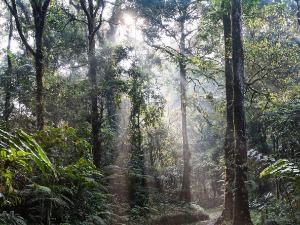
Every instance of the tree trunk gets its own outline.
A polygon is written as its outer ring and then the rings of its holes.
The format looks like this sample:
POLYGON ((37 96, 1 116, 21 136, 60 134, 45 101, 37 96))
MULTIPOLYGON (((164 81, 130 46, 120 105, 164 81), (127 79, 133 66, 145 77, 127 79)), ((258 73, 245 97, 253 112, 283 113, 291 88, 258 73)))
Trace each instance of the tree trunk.
POLYGON ((100 127, 100 121, 98 107, 98 95, 99 93, 97 79, 97 61, 95 51, 96 47, 95 40, 95 36, 97 32, 102 24, 102 15, 104 7, 103 1, 99 1, 97 5, 95 6, 93 1, 88 0, 88 8, 86 4, 86 0, 80 0, 80 5, 83 10, 85 15, 87 19, 88 33, 88 62, 89 67, 88 76, 90 84, 91 115, 92 136, 93 142, 92 153, 93 151, 93 159, 94 165, 99 169, 101 165, 101 143, 99 139, 100 127), (97 23, 96 18, 99 11, 99 19, 97 23))
POLYGON ((234 197, 233 216, 233 225, 245 225, 252 224, 250 216, 247 190, 245 184, 247 178, 246 174, 247 170, 247 151, 246 147, 245 126, 244 92, 244 60, 243 53, 242 34, 241 11, 241 4, 240 0, 232 0, 232 55, 233 65, 234 87, 234 96, 233 100, 234 114, 234 124, 235 146, 235 157, 234 161, 235 165, 234 197))
POLYGON ((35 62, 36 80, 36 111, 37 121, 36 125, 39 130, 43 129, 44 125, 44 111, 43 88, 43 60, 44 56, 43 49, 43 37, 45 21, 46 16, 49 5, 51 0, 46 0, 42 3, 36 0, 30 2, 32 8, 32 12, 34 20, 35 34, 35 45, 36 49, 35 52, 29 44, 23 32, 22 26, 19 18, 16 1, 12 0, 10 5, 7 0, 3 0, 9 9, 15 20, 17 30, 22 41, 26 48, 34 57, 35 62))
POLYGON ((295 0, 297 5, 297 17, 298 29, 299 31, 300 21, 300 7, 299 0, 295 0))
POLYGON ((13 104, 11 102, 11 97, 12 79, 12 62, 10 54, 11 46, 11 42, 13 33, 12 14, 10 17, 9 33, 8 37, 7 54, 7 68, 6 75, 5 94, 5 100, 3 116, 5 121, 8 122, 10 114, 11 114, 13 108, 13 104))
MULTIPOLYGON (((100 168, 101 164, 101 144, 99 138, 100 128, 99 123, 98 100, 98 96, 97 73, 97 61, 95 55, 95 40, 91 38, 89 45, 88 55, 89 65, 89 77, 91 88, 90 94, 91 102, 91 123, 92 127, 93 145, 93 157, 94 165, 98 168, 100 168)), ((90 33, 89 36, 90 38, 90 33)))
POLYGON ((116 82, 116 77, 117 75, 114 67, 118 66, 117 65, 116 63, 111 63, 110 61, 110 65, 106 66, 104 79, 105 85, 104 95, 106 99, 107 118, 108 126, 112 133, 112 139, 107 143, 106 148, 107 161, 105 162, 108 164, 113 164, 115 161, 117 157, 116 146, 116 142, 118 134, 118 115, 117 111, 116 94, 117 90, 115 82, 116 82))
POLYGON ((36 81, 36 104, 37 128, 40 130, 42 130, 44 126, 44 107, 43 88, 43 71, 44 73, 43 66, 43 60, 42 41, 42 37, 39 35, 43 35, 39 32, 37 32, 36 38, 40 39, 35 42, 37 43, 35 61, 36 81))
POLYGON ((183 152, 183 164, 184 162, 183 170, 182 189, 181 187, 180 200, 181 200, 188 203, 191 202, 190 177, 191 169, 190 162, 191 154, 189 148, 187 132, 187 109, 186 111, 187 105, 187 81, 186 68, 184 56, 185 50, 185 41, 184 26, 184 22, 181 22, 180 25, 181 30, 180 51, 181 55, 179 60, 180 78, 180 91, 181 108, 182 126, 182 130, 183 152))
POLYGON ((233 112, 233 76, 231 54, 231 29, 230 8, 230 4, 225 5, 225 1, 222 2, 223 18, 224 37, 225 51, 225 72, 226 94, 226 130, 224 148, 225 170, 225 183, 224 204, 224 208, 221 217, 216 224, 220 224, 224 221, 232 221, 233 217, 233 198, 234 176, 234 135, 233 112))
POLYGON ((50 1, 51 0, 46 0, 42 6, 40 2, 35 1, 31 3, 31 4, 33 11, 34 22, 35 28, 35 44, 36 50, 34 56, 35 60, 36 82, 36 109, 37 123, 36 125, 39 130, 42 130, 44 126, 44 100, 43 85, 44 67, 43 62, 44 58, 43 43, 43 36, 45 24, 45 20, 47 11, 50 1))
MULTIPOLYGON (((144 159, 144 152, 142 147, 142 143, 143 139, 140 126, 141 124, 141 107, 143 103, 143 94, 141 88, 142 86, 140 76, 142 75, 137 71, 133 70, 131 76, 132 74, 132 80, 133 82, 130 93, 131 102, 130 123, 130 155, 129 170, 130 168, 129 177, 129 195, 130 205, 131 209, 138 208, 137 213, 143 215, 146 211, 145 207, 148 201, 148 193, 146 179, 146 169, 144 159)), ((132 210, 132 212, 136 211, 136 210, 132 210)))

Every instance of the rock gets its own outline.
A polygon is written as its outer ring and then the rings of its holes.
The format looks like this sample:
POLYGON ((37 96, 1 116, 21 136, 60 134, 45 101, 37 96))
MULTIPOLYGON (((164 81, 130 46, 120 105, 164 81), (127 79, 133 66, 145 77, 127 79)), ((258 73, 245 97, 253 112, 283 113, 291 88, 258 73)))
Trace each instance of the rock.
POLYGON ((178 212, 175 214, 164 215, 152 220, 150 224, 148 225, 178 225, 192 223, 200 221, 208 220, 209 218, 208 214, 201 212, 178 212))

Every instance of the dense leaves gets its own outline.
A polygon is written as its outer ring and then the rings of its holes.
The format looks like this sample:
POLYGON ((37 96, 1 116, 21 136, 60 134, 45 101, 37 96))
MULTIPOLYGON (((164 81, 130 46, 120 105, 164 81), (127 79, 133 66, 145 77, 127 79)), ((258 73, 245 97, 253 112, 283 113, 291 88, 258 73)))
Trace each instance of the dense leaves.
MULTIPOLYGON (((150 224, 168 219, 169 211, 181 211, 181 201, 191 201, 205 208, 222 206, 226 179, 223 171, 228 162, 224 153, 227 108, 224 76, 225 60, 232 60, 231 55, 224 55, 225 43, 231 43, 231 39, 224 40, 223 15, 230 16, 231 0, 197 1, 183 0, 73 1, 50 0, 42 1, 3 0, 0 4, 0 35, 2 42, 0 53, 0 114, 1 118, 0 141, 0 224, 66 225, 119 224, 150 224)), ((275 220, 280 225, 299 224, 300 218, 300 163, 300 102, 299 75, 300 63, 299 46, 299 1, 244 0, 242 4, 243 43, 245 60, 245 88, 246 138, 248 143, 247 182, 253 225, 263 225, 275 220)))

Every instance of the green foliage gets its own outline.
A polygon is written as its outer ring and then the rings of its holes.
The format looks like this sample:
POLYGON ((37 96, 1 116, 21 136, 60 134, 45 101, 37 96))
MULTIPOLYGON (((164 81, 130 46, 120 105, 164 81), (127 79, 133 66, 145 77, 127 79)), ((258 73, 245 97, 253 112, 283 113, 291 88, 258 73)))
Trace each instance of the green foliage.
POLYGON ((298 46, 296 42, 296 32, 290 18, 292 16, 281 12, 287 9, 282 5, 268 5, 263 7, 255 13, 255 17, 250 17, 245 19, 245 23, 247 27, 244 43, 245 49, 245 59, 246 83, 247 97, 249 102, 263 110, 269 102, 273 100, 272 94, 280 94, 288 90, 289 86, 297 73, 299 69, 299 61, 298 46))
POLYGON ((78 159, 83 157, 88 158, 90 157, 89 153, 91 152, 91 146, 85 138, 81 136, 84 129, 75 129, 64 124, 62 128, 49 127, 45 127, 43 130, 39 131, 34 135, 36 140, 39 142, 43 149, 47 152, 49 156, 55 163, 57 167, 69 165, 75 163, 78 159), (65 157, 60 157, 63 155, 65 157))
POLYGON ((57 215, 62 215, 67 212, 67 211, 73 204, 71 200, 65 195, 64 195, 56 190, 54 185, 53 188, 36 184, 28 184, 24 189, 20 190, 17 194, 22 200, 17 209, 20 210, 19 212, 23 217, 27 219, 29 223, 42 223, 45 221, 50 221, 55 217, 57 220, 62 219, 57 215))
POLYGON ((148 199, 148 193, 146 185, 146 169, 145 164, 144 151, 142 147, 143 140, 142 131, 142 121, 143 115, 147 108, 143 87, 144 84, 143 75, 140 70, 141 69, 135 67, 130 70, 129 74, 131 78, 129 82, 129 94, 131 102, 130 116, 129 125, 130 130, 129 131, 130 155, 129 168, 129 199, 131 208, 131 212, 132 216, 136 216, 137 212, 138 214, 144 213, 139 209, 145 209, 148 199))
MULTIPOLYGON (((99 120, 102 164, 114 169, 113 161, 122 172, 112 174, 108 179, 103 175, 109 172, 96 169, 92 162, 91 146, 92 140, 90 102, 89 96, 91 91, 87 74, 86 34, 88 29, 82 20, 84 13, 78 1, 63 2, 53 0, 50 5, 46 18, 44 38, 44 67, 45 119, 49 126, 31 136, 19 130, 13 134, 0 130, 0 201, 1 205, 0 224, 67 224, 82 225, 105 224, 114 216, 108 202, 113 198, 108 194, 110 189, 105 187, 109 181, 127 173, 131 187, 125 182, 116 190, 132 199, 130 211, 125 203, 116 205, 122 211, 132 215, 131 221, 155 208, 163 208, 177 201, 182 171, 180 132, 179 105, 166 126, 163 121, 166 102, 160 94, 158 85, 152 81, 158 79, 155 73, 160 73, 159 78, 165 86, 165 71, 156 69, 158 64, 161 70, 168 59, 173 62, 184 61, 188 74, 188 84, 194 84, 195 96, 188 95, 188 106, 192 102, 196 107, 188 108, 190 145, 192 153, 192 181, 193 199, 203 206, 210 207, 221 203, 224 124, 224 93, 216 88, 213 95, 205 91, 212 87, 207 80, 216 82, 222 89, 224 59, 222 35, 223 31, 222 20, 223 13, 230 14, 230 0, 195 1, 189 0, 129 0, 127 6, 117 5, 124 2, 118 0, 112 10, 119 9, 116 21, 111 21, 95 34, 96 42, 98 105, 99 120), (121 37, 126 29, 128 33, 133 32, 133 26, 123 24, 123 15, 139 19, 134 27, 136 35, 143 29, 147 43, 170 55, 162 59, 160 51, 148 54, 151 50, 142 44, 142 51, 124 46, 107 46, 107 31, 118 30, 121 37), (120 124, 117 117, 123 113, 117 106, 126 108, 120 124), (128 156, 125 150, 129 150, 129 169, 124 169, 128 156), (134 59, 139 53, 146 62, 134 59), (133 60, 135 64, 127 72, 126 69, 133 60), (186 39, 182 50, 181 39, 186 39), (124 104, 129 99, 131 106, 124 104), (185 29, 179 31, 181 24, 185 29)), ((249 159, 248 184, 252 206, 259 210, 267 208, 270 217, 274 217, 282 224, 297 224, 300 210, 299 167, 299 120, 300 110, 299 74, 300 66, 299 50, 300 42, 294 21, 296 8, 287 7, 286 1, 254 0, 244 0, 243 5, 243 27, 246 67, 246 101, 248 120, 249 159)), ((4 108, 6 85, 10 80, 11 108, 10 120, 4 127, 21 127, 25 130, 33 131, 35 116, 35 85, 33 59, 21 45, 16 49, 1 52, 0 109, 4 108), (13 70, 9 78, 6 72, 6 55, 12 60, 13 70)), ((30 1, 16 1, 25 36, 30 36, 34 28, 32 18, 28 17, 30 8, 30 1)), ((6 8, 0 16, 5 27, 8 18, 6 8)), ((260 215, 254 212, 255 223, 259 222, 260 215)), ((0 27, 1 38, 8 33, 0 27)), ((14 30, 14 44, 19 41, 14 30)), ((147 224, 144 218, 139 224, 147 224)))
POLYGON ((300 163, 298 163, 298 164, 286 159, 279 159, 273 164, 264 169, 260 174, 260 178, 262 178, 266 176, 271 175, 275 177, 287 177, 295 181, 300 180, 300 163))
POLYGON ((3 225, 27 225, 26 221, 20 216, 21 215, 16 214, 12 211, 9 213, 8 213, 5 211, 3 211, 0 215, 0 224, 3 225))
POLYGON ((87 80, 82 79, 82 75, 77 74, 73 74, 74 77, 54 76, 47 76, 44 83, 45 91, 45 101, 47 102, 46 109, 46 118, 50 121, 48 125, 60 127, 67 125, 73 127, 78 126, 82 126, 82 128, 86 129, 84 126, 88 116, 87 115, 88 113, 87 108, 89 103, 88 98, 89 88, 87 88, 87 80))
POLYGON ((30 160, 34 161, 45 177, 49 177, 50 174, 47 172, 46 168, 49 168, 53 173, 55 177, 57 176, 54 167, 40 146, 36 142, 33 138, 20 129, 16 131, 15 136, 1 129, 0 130, 0 138, 1 136, 0 145, 0 151, 1 157, 0 162, 1 176, 1 180, 5 185, 9 194, 11 194, 14 189, 13 184, 13 177, 15 173, 15 169, 14 166, 18 166, 25 167, 30 173, 32 170, 30 160))
POLYGON ((27 220, 29 224, 44 224, 48 221, 52 221, 56 223, 67 223, 79 225, 88 224, 105 224, 104 221, 108 218, 109 210, 107 207, 107 190, 103 184, 103 176, 95 167, 91 161, 82 158, 75 163, 75 164, 64 167, 59 167, 57 170, 58 179, 52 181, 44 180, 40 178, 37 179, 42 185, 36 183, 27 185, 16 193, 16 195, 20 200, 16 208, 21 215, 27 220))
POLYGON ((68 194, 72 203, 73 203, 69 209, 68 213, 69 217, 67 218, 69 222, 74 222, 71 224, 90 224, 97 224, 97 220, 99 222, 98 224, 104 224, 104 218, 108 218, 108 209, 106 203, 108 197, 106 188, 103 184, 103 176, 101 172, 93 165, 91 161, 80 158, 76 164, 67 166, 60 169, 58 173, 61 175, 59 183, 58 190, 63 186, 65 190, 62 189, 62 193, 66 191, 66 189, 73 194, 68 194), (94 221, 93 223, 90 221, 94 221))
MULTIPOLYGON (((49 127, 36 133, 34 139, 23 131, 19 130, 13 135, 0 129, 1 141, 1 183, 0 187, 1 195, 1 203, 8 209, 14 210, 27 220, 28 224, 48 224, 49 221, 64 222, 69 222, 72 224, 105 224, 105 220, 108 216, 108 209, 106 205, 107 191, 103 184, 103 175, 96 169, 91 160, 90 151, 90 144, 82 138, 76 135, 80 132, 65 125, 64 129, 49 127), (46 179, 38 174, 30 161, 34 161, 38 168, 46 175, 46 179), (56 170, 42 149, 42 146, 47 152, 50 158, 55 162, 56 170), (50 174, 47 170, 48 167, 55 175, 56 179, 51 179, 50 174), (35 138, 41 145, 36 144, 35 138), (16 174, 18 178, 13 178, 16 174)), ((27 224, 25 223, 18 223, 16 218, 2 214, 2 216, 5 221, 11 220, 5 224, 27 224)))
POLYGON ((251 210, 250 212, 252 223, 255 225, 260 225, 261 223, 260 224, 261 220, 261 212, 256 210, 251 210))
POLYGON ((299 197, 300 190, 299 186, 300 178, 300 163, 295 160, 280 159, 278 160, 273 160, 274 162, 263 170, 260 174, 260 177, 263 178, 269 177, 276 183, 277 187, 277 193, 281 195, 283 199, 276 199, 271 196, 268 201, 266 205, 262 207, 266 209, 275 217, 278 222, 282 221, 283 224, 294 223, 296 225, 300 218, 299 210, 300 208, 300 201, 299 197))

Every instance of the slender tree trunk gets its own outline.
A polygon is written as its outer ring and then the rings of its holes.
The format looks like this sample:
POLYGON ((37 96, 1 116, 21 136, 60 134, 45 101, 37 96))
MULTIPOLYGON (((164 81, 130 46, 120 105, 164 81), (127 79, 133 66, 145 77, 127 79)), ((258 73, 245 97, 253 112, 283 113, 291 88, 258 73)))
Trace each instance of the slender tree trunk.
POLYGON ((146 205, 148 201, 148 193, 146 179, 146 171, 144 159, 144 152, 142 146, 142 141, 143 141, 140 124, 141 122, 140 113, 141 115, 141 106, 143 102, 143 94, 141 90, 141 86, 140 73, 136 71, 133 71, 132 76, 133 85, 132 85, 130 93, 131 102, 130 123, 130 159, 129 166, 130 170, 129 177, 129 195, 130 205, 132 209, 134 208, 141 207, 138 211, 140 215, 146 212, 142 210, 146 205))
POLYGON ((93 5, 96 3, 91 0, 85 1, 87 0, 80 0, 80 5, 85 15, 87 20, 88 32, 88 59, 89 67, 88 76, 90 83, 91 115, 92 136, 93 142, 93 149, 92 147, 94 165, 99 169, 101 165, 101 143, 99 139, 100 129, 101 123, 100 125, 100 120, 98 108, 98 97, 99 93, 97 79, 97 61, 95 52, 96 48, 95 40, 95 36, 97 32, 100 28, 102 24, 102 15, 104 7, 104 3, 103 0, 97 2, 97 5, 93 5), (97 14, 99 11, 99 21, 96 20, 97 14))
POLYGON ((245 184, 247 178, 246 174, 247 170, 247 151, 246 147, 245 126, 244 92, 244 60, 243 53, 242 34, 241 11, 241 4, 240 0, 232 0, 232 55, 233 65, 234 87, 234 96, 233 100, 234 114, 234 124, 235 146, 235 157, 234 161, 235 165, 234 197, 233 218, 233 225, 245 225, 252 224, 250 216, 247 190, 245 184))
POLYGON ((42 33, 38 32, 37 31, 36 38, 36 47, 35 65, 36 75, 36 106, 37 126, 38 130, 42 130, 44 126, 44 106, 43 87, 43 74, 44 76, 43 60, 44 56, 42 48, 42 33))
POLYGON ((300 21, 300 5, 299 0, 295 0, 295 1, 297 5, 297 17, 298 29, 299 31, 300 21))
POLYGON ((226 130, 224 148, 225 170, 225 184, 224 203, 224 207, 221 218, 217 222, 216 224, 222 224, 223 221, 232 221, 233 217, 233 198, 234 176, 234 135, 233 112, 233 76, 231 54, 231 23, 229 5, 225 5, 224 0, 223 0, 222 4, 223 14, 224 41, 225 47, 225 71, 226 93, 226 130))
POLYGON ((12 62, 10 54, 11 48, 11 43, 13 32, 13 26, 12 19, 12 15, 10 15, 9 36, 8 34, 7 56, 7 67, 6 76, 5 95, 5 102, 3 116, 5 121, 8 122, 10 114, 11 114, 13 107, 12 103, 11 102, 11 97, 12 79, 12 62))
POLYGON ((179 59, 180 79, 180 90, 181 108, 182 126, 182 130, 183 152, 183 164, 184 162, 183 170, 182 189, 181 187, 180 200, 181 200, 188 203, 191 202, 190 177, 191 169, 190 162, 191 154, 189 148, 187 132, 187 109, 186 111, 187 105, 187 81, 186 68, 184 56, 185 52, 185 39, 184 26, 184 22, 181 22, 180 25, 181 31, 180 50, 181 54, 181 58, 179 59))
POLYGON ((107 114, 109 125, 113 130, 115 133, 117 130, 117 124, 118 120, 117 113, 117 107, 115 99, 116 96, 115 91, 116 93, 115 76, 111 71, 107 71, 106 78, 105 76, 105 81, 107 86, 106 95, 106 100, 107 114))
POLYGON ((118 121, 117 108, 117 104, 115 99, 116 95, 116 87, 115 82, 116 78, 112 67, 111 67, 106 71, 105 78, 106 86, 105 93, 106 101, 107 117, 108 125, 111 130, 112 134, 112 138, 109 142, 106 149, 106 154, 107 152, 108 158, 107 163, 112 165, 115 161, 117 157, 116 146, 117 148, 117 142, 116 142, 118 134, 118 121))
POLYGON ((32 12, 34 20, 35 34, 35 46, 36 50, 34 51, 32 47, 29 44, 25 36, 24 35, 21 23, 18 13, 16 1, 15 0, 11 0, 11 5, 7 0, 3 0, 9 9, 15 20, 17 30, 22 41, 26 48, 34 57, 35 62, 36 80, 36 109, 37 123, 36 125, 39 130, 43 129, 44 125, 44 111, 43 88, 43 74, 44 76, 43 63, 44 56, 43 49, 43 36, 46 16, 49 5, 51 0, 46 0, 42 2, 36 0, 30 1, 30 3, 32 8, 32 12))
POLYGON ((42 130, 44 126, 44 95, 43 91, 44 91, 43 85, 44 67, 43 60, 44 60, 43 37, 46 15, 48 7, 50 3, 50 0, 46 0, 42 5, 40 2, 36 1, 31 2, 32 9, 33 13, 35 29, 35 44, 36 50, 34 56, 35 60, 36 82, 36 109, 37 123, 36 125, 39 130, 42 130))
POLYGON ((98 92, 97 77, 97 61, 95 55, 95 40, 93 39, 91 40, 90 40, 88 53, 89 59, 88 57, 89 63, 89 77, 91 88, 90 96, 91 100, 91 123, 92 127, 93 145, 93 155, 94 165, 98 168, 100 168, 101 164, 101 144, 99 138, 100 128, 98 106, 98 96, 99 90, 98 92))
MULTIPOLYGON (((116 93, 117 91, 115 82, 116 82, 117 73, 116 68, 119 61, 115 57, 111 59, 106 62, 104 73, 106 74, 104 76, 105 88, 103 91, 103 95, 106 101, 105 101, 107 112, 107 119, 108 125, 112 132, 112 138, 106 146, 105 153, 106 160, 105 161, 107 165, 113 164, 117 157, 116 147, 117 143, 116 144, 118 133, 118 119, 116 98, 116 93)), ((109 28, 105 35, 107 40, 111 42, 112 46, 116 44, 117 23, 118 25, 121 15, 121 10, 122 3, 120 0, 116 0, 113 7, 110 19, 108 20, 109 28)), ((106 44, 104 40, 105 39, 104 35, 101 35, 100 32, 97 32, 97 37, 100 45, 106 44)))
POLYGON ((35 61, 36 81, 36 109, 37 123, 36 125, 39 130, 42 130, 44 126, 44 100, 43 85, 44 67, 43 62, 44 58, 43 45, 43 35, 45 22, 46 12, 50 1, 47 1, 48 3, 45 9, 44 7, 45 5, 41 6, 38 2, 31 3, 32 5, 34 19, 35 29, 35 41, 36 49, 34 57, 35 57, 35 61))

